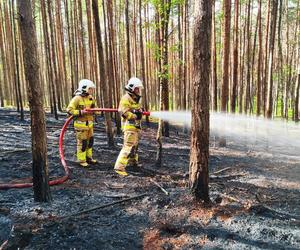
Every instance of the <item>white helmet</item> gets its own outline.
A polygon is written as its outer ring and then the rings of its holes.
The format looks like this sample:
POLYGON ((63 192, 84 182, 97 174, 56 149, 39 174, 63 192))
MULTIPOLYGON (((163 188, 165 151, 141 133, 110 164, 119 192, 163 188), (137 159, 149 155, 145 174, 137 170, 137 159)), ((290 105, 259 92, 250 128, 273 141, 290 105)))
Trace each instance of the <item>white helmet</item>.
POLYGON ((129 92, 133 93, 135 88, 136 88, 144 89, 142 82, 139 78, 133 77, 131 78, 130 78, 126 86, 125 85, 125 90, 129 91, 129 92))
POLYGON ((95 84, 90 80, 86 79, 82 79, 81 81, 80 79, 78 90, 77 88, 76 93, 82 94, 86 94, 87 93, 89 88, 96 88, 95 84))

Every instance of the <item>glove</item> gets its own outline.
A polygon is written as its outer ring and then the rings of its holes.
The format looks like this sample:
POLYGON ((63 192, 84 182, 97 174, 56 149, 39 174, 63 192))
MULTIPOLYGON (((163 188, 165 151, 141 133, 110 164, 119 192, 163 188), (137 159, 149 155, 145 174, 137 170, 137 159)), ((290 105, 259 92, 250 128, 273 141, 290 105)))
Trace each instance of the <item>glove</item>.
POLYGON ((132 113, 136 115, 137 118, 135 119, 140 120, 142 119, 142 114, 143 116, 142 111, 138 110, 132 110, 132 113))

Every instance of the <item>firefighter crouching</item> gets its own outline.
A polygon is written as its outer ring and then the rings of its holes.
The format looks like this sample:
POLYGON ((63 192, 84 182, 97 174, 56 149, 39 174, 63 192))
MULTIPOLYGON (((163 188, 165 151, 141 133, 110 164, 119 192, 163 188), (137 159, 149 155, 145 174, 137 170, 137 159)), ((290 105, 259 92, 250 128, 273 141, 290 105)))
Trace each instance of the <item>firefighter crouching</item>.
POLYGON ((94 97, 92 95, 95 88, 95 84, 91 81, 87 79, 80 80, 78 89, 75 91, 74 96, 70 102, 67 108, 67 113, 74 116, 74 127, 76 132, 77 146, 77 160, 82 167, 87 167, 91 164, 96 164, 96 160, 92 158, 92 147, 94 142, 93 131, 94 122, 94 118, 93 114, 86 111, 86 109, 95 108, 96 106, 94 97))
POLYGON ((126 167, 128 166, 137 167, 138 160, 138 156, 137 152, 140 135, 142 114, 142 110, 140 102, 141 96, 141 92, 143 88, 142 82, 139 78, 132 77, 128 82, 125 88, 126 94, 122 97, 120 101, 118 110, 122 118, 122 129, 124 133, 124 139, 123 146, 120 152, 114 167, 115 172, 122 176, 127 176, 126 167))

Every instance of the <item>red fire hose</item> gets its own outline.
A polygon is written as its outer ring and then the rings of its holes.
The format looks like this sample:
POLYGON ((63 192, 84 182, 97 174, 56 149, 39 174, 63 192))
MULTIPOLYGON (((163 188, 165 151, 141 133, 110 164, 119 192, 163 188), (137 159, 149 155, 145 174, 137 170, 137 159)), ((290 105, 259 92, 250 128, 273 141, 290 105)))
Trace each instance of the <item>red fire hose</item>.
MULTIPOLYGON (((94 108, 92 109, 86 109, 87 111, 96 112, 118 112, 118 109, 110 108, 94 108)), ((149 116, 150 116, 150 112, 148 111, 144 111, 143 110, 142 115, 149 116)))
MULTIPOLYGON (((70 171, 67 165, 64 157, 63 144, 64 135, 67 128, 69 124, 72 120, 74 116, 70 116, 66 121, 62 128, 59 139, 59 152, 61 160, 61 162, 63 166, 65 171, 65 175, 64 176, 54 180, 49 181, 49 185, 56 185, 61 184, 66 181, 69 177, 70 175, 70 171)), ((0 184, 0 191, 1 189, 20 188, 28 188, 33 186, 33 185, 32 181, 31 183, 6 183, 0 184)), ((107 108, 96 108, 92 109, 88 109, 88 111, 93 112, 115 112, 119 111, 117 109, 107 108)), ((141 113, 149 117, 150 113, 151 112, 145 111, 141 113)))

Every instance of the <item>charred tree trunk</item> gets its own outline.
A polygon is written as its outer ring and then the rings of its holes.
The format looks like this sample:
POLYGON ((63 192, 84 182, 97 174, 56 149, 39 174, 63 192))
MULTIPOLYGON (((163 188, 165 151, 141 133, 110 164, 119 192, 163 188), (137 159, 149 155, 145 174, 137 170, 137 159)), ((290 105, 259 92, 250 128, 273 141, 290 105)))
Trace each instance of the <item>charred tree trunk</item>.
POLYGON ((189 171, 189 186, 194 197, 198 200, 202 200, 205 202, 209 202, 209 188, 208 184, 209 178, 208 170, 209 148, 209 94, 210 62, 211 25, 211 0, 204 1, 195 1, 194 37, 193 60, 194 58, 193 83, 192 121, 191 148, 189 171))
POLYGON ((28 83, 28 93, 31 117, 32 148, 33 166, 33 183, 34 197, 35 201, 46 202, 51 201, 51 196, 48 181, 48 172, 47 149, 46 132, 45 115, 43 101, 43 95, 41 85, 37 52, 38 43, 32 14, 31 0, 18 0, 19 18, 23 49, 24 63, 26 79, 28 83))

